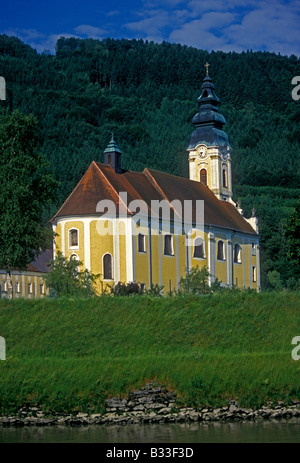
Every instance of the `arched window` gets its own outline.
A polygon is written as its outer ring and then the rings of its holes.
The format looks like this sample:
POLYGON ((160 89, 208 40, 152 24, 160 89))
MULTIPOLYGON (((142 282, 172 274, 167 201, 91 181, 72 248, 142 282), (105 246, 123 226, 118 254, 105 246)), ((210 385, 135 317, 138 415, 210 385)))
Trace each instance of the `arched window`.
POLYGON ((196 238, 194 241, 194 250, 193 257, 196 258, 205 258, 204 242, 202 238, 196 238))
POLYGON ((103 256, 103 278, 107 280, 112 280, 112 258, 111 254, 108 253, 103 256))
POLYGON ((200 183, 203 183, 201 184, 207 185, 207 173, 206 169, 201 169, 200 172, 200 183))
POLYGON ((227 188, 227 173, 225 168, 224 167, 222 171, 223 187, 227 188))
POLYGON ((78 272, 79 270, 79 258, 77 254, 73 253, 74 254, 71 254, 69 259, 73 261, 77 262, 76 269, 78 272))
POLYGON ((235 244, 234 247, 234 263, 241 263, 241 246, 239 244, 235 244))
POLYGON ((256 266, 252 266, 252 282, 256 282, 256 266))
POLYGON ((224 261, 225 260, 225 256, 224 243, 222 240, 219 240, 217 244, 217 259, 220 260, 224 261))
POLYGON ((78 229, 70 229, 69 232, 69 247, 78 247, 79 244, 78 229))

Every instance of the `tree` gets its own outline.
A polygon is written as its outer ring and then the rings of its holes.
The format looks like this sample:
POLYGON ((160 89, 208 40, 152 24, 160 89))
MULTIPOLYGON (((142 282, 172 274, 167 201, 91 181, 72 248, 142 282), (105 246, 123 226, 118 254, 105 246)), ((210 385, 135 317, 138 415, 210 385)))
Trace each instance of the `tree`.
POLYGON ((294 276, 300 277, 300 200, 299 198, 295 205, 295 210, 287 221, 285 228, 285 235, 287 239, 287 245, 288 247, 287 256, 293 266, 294 276))
POLYGON ((197 267, 193 267, 187 271, 185 278, 181 277, 179 284, 179 290, 184 294, 205 294, 210 292, 210 288, 208 284, 208 278, 210 274, 209 273, 206 267, 201 268, 200 270, 198 266, 197 267))
POLYGON ((7 276, 8 296, 12 297, 11 269, 24 270, 29 263, 42 251, 46 249, 52 231, 41 223, 41 217, 45 208, 54 198, 57 183, 47 171, 48 165, 45 158, 37 149, 38 142, 37 129, 37 122, 33 115, 26 116, 17 111, 10 113, 6 111, 0 118, 0 227, 1 231, 0 238, 0 268, 5 268, 7 276))
POLYGON ((96 275, 91 273, 86 269, 80 272, 79 268, 82 264, 82 262, 74 259, 68 259, 60 252, 58 252, 56 258, 51 261, 50 266, 51 270, 44 278, 47 288, 55 294, 59 297, 64 296, 78 296, 84 297, 96 295, 95 284, 100 275, 96 275))

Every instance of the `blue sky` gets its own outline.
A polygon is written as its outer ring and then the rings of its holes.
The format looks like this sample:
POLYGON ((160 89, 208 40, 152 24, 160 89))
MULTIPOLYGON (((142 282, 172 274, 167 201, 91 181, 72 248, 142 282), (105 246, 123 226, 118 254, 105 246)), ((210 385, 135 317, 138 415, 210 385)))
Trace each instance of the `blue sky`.
POLYGON ((211 50, 235 51, 240 52, 247 49, 269 51, 287 55, 294 54, 300 57, 300 0, 192 0, 188 1, 174 0, 128 0, 124 1, 116 0, 54 0, 50 1, 36 0, 5 0, 0 7, 0 34, 14 35, 41 52, 49 49, 53 54, 56 41, 60 36, 85 38, 90 37, 100 39, 108 37, 115 38, 140 38, 159 43, 164 40, 173 43, 178 43, 202 49, 211 50))

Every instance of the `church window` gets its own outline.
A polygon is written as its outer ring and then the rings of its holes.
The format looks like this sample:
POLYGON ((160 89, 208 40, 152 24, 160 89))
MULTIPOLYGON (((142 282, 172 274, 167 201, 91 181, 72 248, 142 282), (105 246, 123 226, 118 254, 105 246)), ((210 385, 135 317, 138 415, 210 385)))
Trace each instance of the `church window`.
POLYGON ((73 229, 69 230, 69 247, 78 247, 79 240, 78 239, 78 230, 76 229, 73 229))
POLYGON ((203 183, 201 184, 207 185, 207 173, 206 169, 201 169, 200 172, 200 183, 203 183))
POLYGON ((173 236, 168 234, 167 233, 164 237, 164 255, 168 255, 170 256, 174 255, 173 242, 173 236))
POLYGON ((107 157, 107 163, 110 165, 112 165, 112 157, 110 153, 107 157))
POLYGON ((33 290, 33 286, 31 282, 29 282, 28 285, 28 294, 32 294, 33 290))
POLYGON ((196 258, 205 258, 204 246, 204 242, 202 238, 196 238, 194 241, 194 250, 193 257, 196 258))
POLYGON ((256 251, 255 244, 254 242, 251 243, 252 249, 252 256, 255 256, 256 255, 256 251))
POLYGON ((234 247, 234 263, 241 263, 241 246, 239 244, 235 244, 234 247))
POLYGON ((222 240, 219 240, 217 244, 217 259, 220 260, 224 261, 225 260, 225 256, 224 243, 222 240))
POLYGON ((43 283, 41 283, 40 286, 40 292, 41 296, 43 294, 45 294, 45 287, 43 283))
POLYGON ((20 284, 17 280, 15 283, 15 293, 19 293, 20 291, 20 284))
POLYGON ((112 280, 112 258, 111 254, 108 253, 103 256, 103 278, 106 280, 112 280))
POLYGON ((256 266, 252 266, 252 282, 256 282, 256 266))
POLYGON ((227 188, 227 174, 226 169, 223 168, 222 172, 223 186, 225 188, 227 188))
POLYGON ((138 235, 138 252, 145 253, 146 251, 145 235, 140 233, 138 235))

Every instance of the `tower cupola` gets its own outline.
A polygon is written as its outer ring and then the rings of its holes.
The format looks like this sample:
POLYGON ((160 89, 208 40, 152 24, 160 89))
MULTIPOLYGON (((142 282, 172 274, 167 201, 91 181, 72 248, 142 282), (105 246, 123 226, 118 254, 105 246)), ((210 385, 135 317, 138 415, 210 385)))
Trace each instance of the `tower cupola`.
POLYGON ((113 168, 116 173, 122 173, 121 162, 121 157, 122 153, 120 149, 114 139, 114 135, 112 133, 112 137, 107 147, 104 151, 104 163, 109 165, 113 168))
POLYGON ((219 112, 218 108, 220 101, 215 92, 215 87, 207 72, 201 88, 201 94, 198 99, 198 111, 192 120, 192 124, 194 125, 195 129, 191 136, 188 149, 193 148, 198 144, 202 142, 209 146, 216 145, 224 147, 229 147, 228 135, 223 131, 223 127, 226 123, 225 117, 219 112))
POLYGON ((206 74, 201 87, 201 94, 197 100, 198 104, 198 111, 192 119, 194 130, 191 135, 187 150, 189 153, 189 165, 190 179, 198 181, 208 186, 219 199, 232 202, 231 159, 231 148, 229 142, 228 136, 223 128, 226 123, 225 117, 220 113, 218 108, 220 101, 216 94, 214 85, 208 73, 208 63, 206 63, 206 74))

